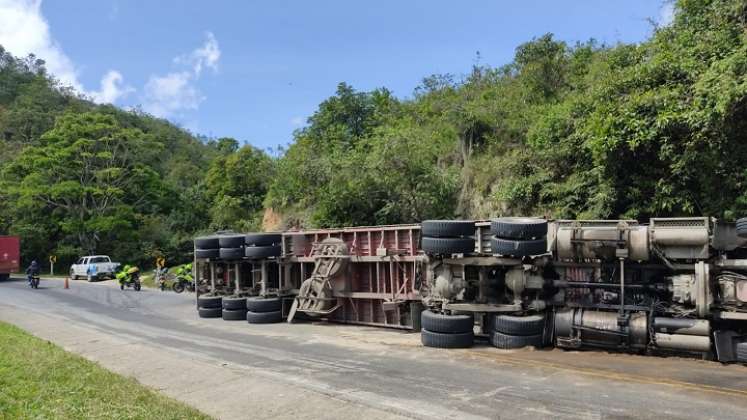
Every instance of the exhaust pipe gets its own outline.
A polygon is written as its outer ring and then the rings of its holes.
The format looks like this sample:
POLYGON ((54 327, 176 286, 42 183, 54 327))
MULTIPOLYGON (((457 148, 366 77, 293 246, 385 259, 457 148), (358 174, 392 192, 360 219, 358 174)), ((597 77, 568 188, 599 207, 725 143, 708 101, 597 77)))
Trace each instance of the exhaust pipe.
POLYGON ((656 317, 655 316, 653 324, 655 332, 670 334, 678 334, 696 336, 710 336, 711 329, 709 320, 695 319, 676 318, 656 317))
POLYGON ((656 333, 654 337, 655 342, 658 347, 666 349, 681 350, 699 352, 707 352, 711 350, 711 340, 709 336, 702 336, 678 334, 674 334, 656 333))

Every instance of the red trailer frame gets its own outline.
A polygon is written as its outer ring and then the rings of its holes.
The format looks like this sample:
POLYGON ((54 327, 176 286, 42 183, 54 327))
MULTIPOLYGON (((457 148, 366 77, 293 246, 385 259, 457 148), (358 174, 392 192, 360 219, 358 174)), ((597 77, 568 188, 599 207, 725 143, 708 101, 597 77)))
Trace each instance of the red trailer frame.
POLYGON ((345 273, 333 282, 334 295, 340 307, 329 316, 330 321, 366 325, 408 329, 417 328, 419 317, 420 296, 418 292, 419 287, 418 264, 422 262, 423 256, 419 254, 420 224, 364 227, 284 232, 283 237, 283 257, 281 263, 280 289, 288 293, 297 294, 301 283, 308 278, 314 267, 313 246, 328 238, 339 238, 347 244, 350 258, 345 273))

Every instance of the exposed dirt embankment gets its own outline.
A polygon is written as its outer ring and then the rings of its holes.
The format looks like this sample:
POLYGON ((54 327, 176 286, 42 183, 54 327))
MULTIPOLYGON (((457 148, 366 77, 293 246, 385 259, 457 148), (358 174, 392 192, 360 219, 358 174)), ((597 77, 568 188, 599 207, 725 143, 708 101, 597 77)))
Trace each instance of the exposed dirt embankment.
POLYGON ((262 230, 268 232, 277 231, 282 230, 282 216, 271 208, 265 208, 262 221, 262 230))

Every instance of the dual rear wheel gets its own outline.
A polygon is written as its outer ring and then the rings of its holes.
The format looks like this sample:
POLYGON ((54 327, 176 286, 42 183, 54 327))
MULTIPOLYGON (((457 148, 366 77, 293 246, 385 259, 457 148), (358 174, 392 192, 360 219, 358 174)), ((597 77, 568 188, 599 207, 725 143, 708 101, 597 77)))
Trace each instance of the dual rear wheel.
POLYGON ((422 327, 421 336, 421 341, 424 346, 440 348, 466 348, 471 347, 474 343, 474 318, 471 314, 467 315, 450 315, 438 313, 430 310, 426 310, 421 313, 421 323, 422 327))
POLYGON ((476 229, 474 221, 460 220, 428 220, 421 223, 421 248, 426 254, 433 255, 469 254, 475 252, 475 241, 473 238, 476 229))
MULTIPOLYGON (((421 318, 422 329, 421 334, 421 341, 424 346, 440 348, 468 348, 474 344, 474 318, 472 314, 460 314, 450 315, 438 313, 431 310, 422 311, 421 318)), ((492 345, 501 349, 516 349, 530 346, 538 348, 542 347, 544 343, 546 317, 542 314, 535 315, 516 316, 508 315, 490 315, 489 330, 489 340, 492 345)))

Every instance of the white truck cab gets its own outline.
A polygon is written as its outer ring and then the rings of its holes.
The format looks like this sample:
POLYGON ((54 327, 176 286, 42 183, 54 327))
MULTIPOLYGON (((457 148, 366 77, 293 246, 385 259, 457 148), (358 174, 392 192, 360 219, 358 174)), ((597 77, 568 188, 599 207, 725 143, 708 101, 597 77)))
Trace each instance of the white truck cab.
POLYGON ((95 255, 93 256, 85 256, 80 258, 70 267, 70 277, 74 280, 80 277, 84 277, 88 278, 89 266, 95 274, 91 276, 90 280, 96 280, 107 277, 109 278, 113 278, 121 263, 112 262, 109 256, 101 255, 95 255))

